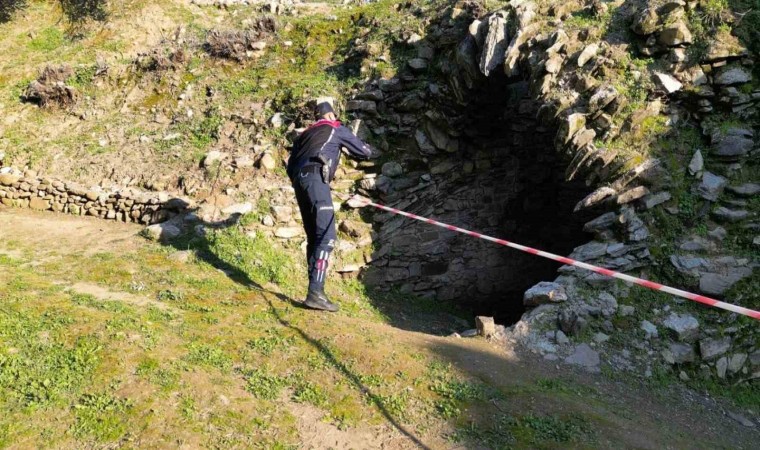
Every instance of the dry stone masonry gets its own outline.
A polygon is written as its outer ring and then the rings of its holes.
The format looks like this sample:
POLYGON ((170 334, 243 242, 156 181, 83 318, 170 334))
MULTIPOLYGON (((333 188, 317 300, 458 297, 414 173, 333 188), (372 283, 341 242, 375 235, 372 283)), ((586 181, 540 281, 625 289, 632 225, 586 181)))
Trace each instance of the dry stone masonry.
POLYGON ((90 216, 103 219, 139 223, 147 225, 165 221, 187 209, 190 204, 187 200, 175 198, 166 193, 145 192, 133 188, 110 191, 99 188, 86 188, 76 183, 62 181, 51 177, 41 176, 30 170, 23 172, 7 167, 0 169, 0 203, 6 206, 32 209, 42 211, 50 211, 81 216, 90 216))
MULTIPOLYGON (((545 248, 562 239, 571 258, 646 277, 655 260, 651 247, 658 232, 654 214, 680 215, 675 189, 682 189, 663 161, 648 156, 652 141, 636 141, 655 122, 695 128, 703 139, 685 164, 687 191, 699 200, 709 219, 706 236, 685 234, 676 240, 674 253, 658 260, 683 277, 680 286, 714 296, 724 296, 733 286, 756 273, 760 261, 750 255, 733 255, 722 243, 733 229, 758 230, 757 217, 748 200, 760 190, 757 179, 737 182, 737 175, 758 156, 753 125, 760 93, 752 88, 752 58, 732 35, 712 37, 702 53, 689 51, 695 39, 685 18, 687 10, 700 7, 697 3, 649 2, 638 8, 617 4, 612 23, 627 24, 637 37, 632 43, 606 35, 590 27, 563 25, 577 13, 606 20, 608 5, 598 3, 540 4, 514 0, 506 9, 486 15, 474 2, 458 2, 447 17, 429 27, 426 36, 408 41, 426 65, 415 61, 393 78, 374 80, 347 105, 367 124, 366 133, 389 148, 413 148, 359 182, 360 190, 399 208, 475 230, 545 248), (631 63, 631 54, 658 60, 651 68, 631 63), (540 223, 552 223, 554 236, 540 239, 540 223), (644 90, 644 97, 632 99, 631 88, 644 90), (548 186, 558 187, 553 193, 540 190, 548 186), (541 216, 530 221, 531 210, 541 216), (569 204, 571 211, 558 213, 569 204)), ((521 286, 528 313, 501 335, 551 359, 597 371, 601 361, 617 370, 633 370, 650 377, 656 366, 672 367, 680 377, 718 377, 743 382, 760 377, 760 350, 756 325, 738 321, 736 315, 707 313, 707 322, 681 302, 648 304, 646 311, 629 304, 631 288, 606 277, 565 266, 553 283, 522 286, 528 272, 550 279, 552 271, 536 270, 536 260, 396 217, 378 213, 375 217, 378 250, 372 257, 364 280, 377 284, 394 284, 405 292, 445 299, 506 299, 507 286, 521 286), (622 333, 627 343, 621 348, 610 337, 622 333)))

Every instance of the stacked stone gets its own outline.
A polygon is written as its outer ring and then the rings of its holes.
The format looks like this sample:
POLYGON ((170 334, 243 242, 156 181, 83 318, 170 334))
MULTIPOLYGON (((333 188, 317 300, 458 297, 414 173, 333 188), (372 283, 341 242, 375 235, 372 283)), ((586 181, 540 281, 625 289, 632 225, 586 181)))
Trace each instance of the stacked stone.
POLYGON ((139 191, 131 188, 110 192, 95 188, 89 189, 75 183, 37 175, 33 170, 22 173, 7 168, 0 175, 0 203, 6 206, 56 212, 80 216, 90 216, 110 220, 148 224, 165 221, 185 209, 190 203, 179 199, 173 199, 166 193, 151 193, 139 191))
MULTIPOLYGON (((742 87, 752 81, 751 60, 735 39, 715 39, 697 64, 688 60, 686 49, 693 41, 683 16, 695 3, 667 2, 634 17, 633 31, 644 38, 642 53, 662 58, 661 72, 652 73, 653 88, 648 105, 621 121, 628 100, 605 80, 605 72, 619 68, 611 45, 582 35, 583 31, 546 31, 542 18, 554 16, 555 25, 571 15, 575 3, 547 10, 533 2, 519 2, 499 12, 472 21, 464 40, 452 36, 452 29, 445 22, 432 27, 424 40, 413 34, 407 40, 419 53, 395 78, 374 81, 347 106, 367 123, 366 131, 382 141, 414 138, 418 151, 367 175, 358 183, 361 191, 402 209, 491 234, 512 233, 505 215, 519 193, 542 186, 521 180, 504 189, 496 185, 517 179, 503 165, 505 157, 527 147, 542 165, 547 155, 542 146, 555 148, 567 180, 577 180, 598 188, 575 205, 578 214, 594 212, 583 228, 596 239, 575 249, 571 257, 624 272, 652 265, 645 211, 663 206, 670 214, 678 213, 657 160, 645 160, 633 167, 613 150, 595 147, 595 143, 640 130, 649 118, 661 116, 697 118, 708 141, 710 161, 716 172, 738 170, 746 159, 757 152, 752 127, 733 124, 728 127, 707 120, 713 110, 748 116, 760 99, 760 94, 742 87), (461 118, 479 114, 466 106, 480 103, 478 90, 487 85, 494 96, 493 74, 501 68, 505 71, 508 97, 522 99, 510 111, 485 119, 491 125, 506 116, 515 141, 489 154, 478 147, 479 130, 461 118), (556 136, 531 121, 520 118, 521 114, 558 126, 556 136), (446 83, 430 83, 431 75, 447 78, 446 83), (443 54, 433 67, 430 55, 443 54), (671 95, 671 101, 660 101, 661 94, 671 95), (512 95, 519 90, 530 95, 512 95)), ((499 296, 498 286, 520 283, 512 275, 530 271, 531 257, 523 260, 510 254, 509 259, 479 242, 385 214, 376 214, 378 251, 367 260, 378 270, 368 270, 366 281, 400 286, 403 291, 431 297, 475 299, 483 295, 499 296)), ((565 266, 556 281, 527 291, 524 304, 531 308, 509 332, 510 337, 547 357, 598 370, 599 354, 612 333, 621 331, 612 319, 633 320, 634 307, 616 302, 629 295, 628 290, 599 275, 565 266), (591 324, 597 331, 591 344, 572 345, 566 335, 580 336, 591 324)), ((628 351, 608 355, 614 366, 631 369, 663 362, 685 368, 688 364, 703 376, 745 380, 760 376, 760 354, 754 330, 739 325, 719 329, 705 324, 694 329, 696 318, 670 314, 667 307, 653 309, 634 327, 641 336, 628 336, 637 356, 628 351)), ((716 253, 727 231, 717 225, 706 240, 684 235, 678 254, 670 259, 675 268, 697 282, 692 288, 710 295, 721 295, 759 266, 757 260, 716 253)), ((760 192, 757 181, 731 186, 728 179, 705 170, 705 161, 698 149, 689 167, 695 193, 712 204, 712 217, 718 222, 758 228, 747 199, 760 192)), ((626 69, 641 77, 646 71, 631 65, 626 69)), ((366 48, 368 55, 382 56, 372 48, 366 48)), ((534 168, 519 167, 518 174, 534 168)))

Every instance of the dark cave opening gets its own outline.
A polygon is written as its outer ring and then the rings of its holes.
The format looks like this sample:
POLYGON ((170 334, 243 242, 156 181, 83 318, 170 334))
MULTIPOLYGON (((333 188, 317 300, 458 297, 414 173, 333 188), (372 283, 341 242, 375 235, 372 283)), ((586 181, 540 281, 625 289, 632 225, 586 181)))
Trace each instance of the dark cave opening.
MULTIPOLYGON (((537 118, 538 106, 529 97, 528 82, 509 80, 499 75, 490 77, 474 93, 466 108, 469 151, 479 152, 497 149, 495 164, 487 170, 495 183, 512 183, 513 187, 508 199, 502 204, 495 235, 517 243, 564 256, 570 255, 574 248, 589 241, 592 236, 583 231, 583 225, 596 216, 591 212, 573 212, 575 205, 593 190, 581 179, 567 181, 565 173, 569 161, 555 148, 556 128, 542 125, 537 118)), ((560 263, 512 249, 502 247, 500 251, 512 273, 505 273, 502 282, 496 284, 490 294, 479 293, 470 297, 467 305, 474 315, 493 316, 498 324, 509 325, 518 321, 526 310, 523 304, 523 293, 539 281, 551 281, 556 278, 560 263)))

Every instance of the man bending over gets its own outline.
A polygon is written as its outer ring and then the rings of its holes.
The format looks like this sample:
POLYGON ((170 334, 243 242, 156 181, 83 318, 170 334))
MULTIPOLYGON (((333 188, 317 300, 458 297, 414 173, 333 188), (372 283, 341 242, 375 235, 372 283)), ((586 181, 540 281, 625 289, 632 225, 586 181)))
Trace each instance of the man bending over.
POLYGON ((360 159, 368 159, 373 155, 370 148, 337 120, 336 115, 329 102, 321 102, 316 107, 316 114, 318 121, 305 130, 294 142, 288 164, 287 171, 294 188, 307 238, 307 256, 309 279, 308 293, 304 304, 310 308, 334 312, 340 308, 329 300, 324 291, 325 282, 330 256, 336 242, 335 215, 331 194, 330 185, 338 166, 342 147, 346 148, 351 156, 360 159))

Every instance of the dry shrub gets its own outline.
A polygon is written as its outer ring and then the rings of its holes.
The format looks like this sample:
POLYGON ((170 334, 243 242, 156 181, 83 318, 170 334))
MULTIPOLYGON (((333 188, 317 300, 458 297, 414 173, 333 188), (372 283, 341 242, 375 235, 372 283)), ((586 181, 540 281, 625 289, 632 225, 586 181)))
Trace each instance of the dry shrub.
POLYGON ((213 30, 209 32, 206 39, 205 48, 208 53, 215 57, 231 59, 238 61, 242 61, 252 56, 260 55, 264 48, 263 40, 272 34, 276 32, 277 26, 276 19, 270 16, 264 16, 254 20, 247 30, 227 31, 213 30))
POLYGON ((47 66, 42 72, 38 79, 30 83, 23 96, 24 101, 35 103, 42 107, 51 107, 56 106, 64 108, 71 106, 76 103, 78 96, 77 91, 72 87, 66 85, 66 81, 75 74, 71 67, 63 65, 61 66, 47 66))
POLYGON ((175 70, 181 65, 187 62, 188 58, 186 50, 182 48, 176 50, 172 49, 155 48, 146 53, 142 53, 137 56, 134 63, 139 70, 146 72, 161 72, 169 70, 175 70))

